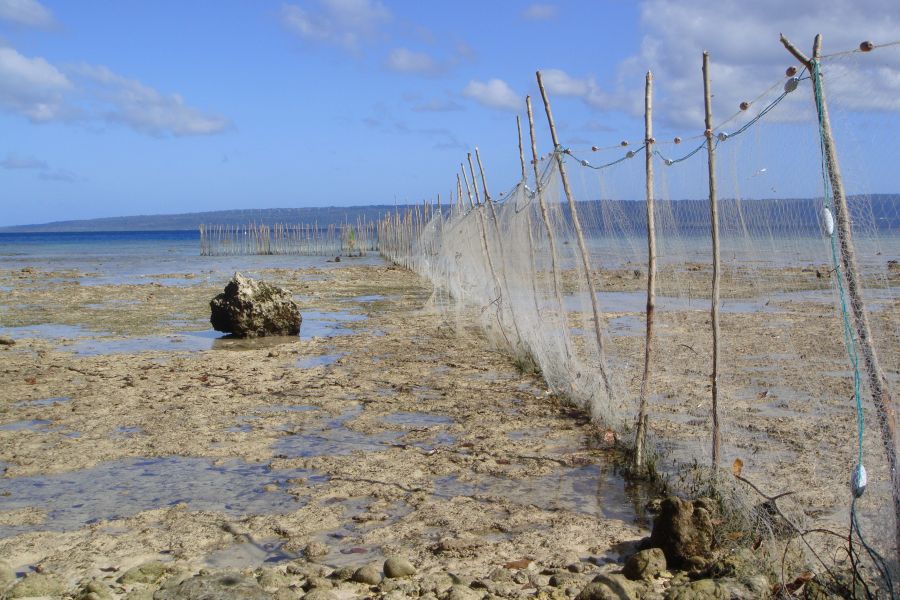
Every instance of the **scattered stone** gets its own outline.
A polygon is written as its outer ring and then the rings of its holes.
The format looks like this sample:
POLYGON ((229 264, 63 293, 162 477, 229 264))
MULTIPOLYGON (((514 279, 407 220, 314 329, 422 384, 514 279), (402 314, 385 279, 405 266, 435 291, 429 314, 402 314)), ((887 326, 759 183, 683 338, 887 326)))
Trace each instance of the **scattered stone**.
POLYGON ((446 600, 480 600, 483 598, 483 594, 463 585, 455 584, 449 590, 445 597, 446 600))
POLYGON ((549 585, 558 588, 566 588, 574 585, 578 585, 583 581, 580 577, 572 573, 566 572, 561 572, 552 575, 549 580, 549 585))
POLYGON ((484 541, 477 538, 445 538, 439 541, 435 548, 435 552, 440 553, 460 553, 478 548, 484 545, 484 541))
POLYGON ((650 547, 661 548, 669 565, 676 568, 694 568, 704 564, 711 552, 714 540, 714 528, 711 515, 711 502, 704 499, 691 501, 683 500, 675 496, 670 496, 662 502, 659 515, 655 520, 650 539, 650 547))
POLYGON ((270 569, 265 569, 257 575, 257 581, 262 588, 266 591, 272 593, 282 588, 286 588, 291 584, 291 580, 283 574, 277 571, 270 569))
POLYGON ((390 557, 385 562, 383 567, 384 573, 387 578, 398 578, 411 576, 416 574, 416 568, 406 558, 400 557, 390 557))
POLYGON ((331 580, 322 577, 314 576, 309 576, 303 586, 303 588, 307 591, 314 589, 332 589, 334 585, 331 580))
POLYGON ((599 575, 590 583, 582 589, 580 593, 576 596, 576 600, 638 600, 641 596, 643 589, 639 584, 629 580, 622 575, 613 574, 611 575, 599 575))
POLYGON ((374 586, 382 582, 382 575, 373 565, 367 565, 357 569, 352 575, 351 580, 355 582, 374 586))
POLYGON ((169 567, 165 564, 159 561, 152 561, 133 567, 121 575, 117 581, 123 584, 151 584, 156 583, 162 579, 169 571, 169 567))
POLYGON ((443 594, 449 590, 454 583, 453 579, 445 573, 440 572, 425 575, 420 582, 420 589, 424 594, 431 593, 438 595, 443 594))
POLYGON ((0 346, 12 346, 16 344, 15 340, 6 337, 0 336, 0 346))
POLYGON ((177 585, 158 590, 153 596, 153 600, 208 600, 214 598, 218 600, 272 600, 272 595, 264 591, 254 578, 231 572, 223 572, 206 575, 197 575, 183 580, 177 585))
POLYGON ((66 588, 64 582, 58 577, 54 575, 45 573, 29 573, 22 579, 17 582, 11 589, 7 591, 4 597, 9 599, 51 596, 51 597, 64 595, 66 588))
POLYGON ((649 549, 640 551, 628 558, 625 564, 623 573, 629 580, 642 580, 649 581, 657 577, 666 570, 666 559, 663 551, 659 548, 651 548, 649 549))
POLYGON ((329 548, 325 543, 315 540, 308 542, 303 549, 304 555, 309 559, 319 558, 325 556, 329 553, 329 548))
POLYGON ((666 595, 666 600, 726 600, 730 597, 725 588, 716 581, 711 579, 702 579, 671 588, 666 595))
POLYGON ((245 338, 272 335, 298 335, 302 319, 298 305, 287 290, 236 273, 226 286, 223 293, 218 295, 210 302, 211 314, 211 324, 215 330, 245 338))
POLYGON ((113 600, 113 593, 110 587, 104 582, 97 580, 89 580, 82 585, 74 596, 74 600, 113 600))
POLYGON ((354 570, 348 567, 342 567, 333 571, 328 577, 333 580, 343 581, 347 581, 351 580, 354 574, 354 570))
POLYGON ((315 588, 305 594, 302 598, 305 600, 338 600, 338 596, 337 596, 332 592, 327 589, 321 588, 315 588))

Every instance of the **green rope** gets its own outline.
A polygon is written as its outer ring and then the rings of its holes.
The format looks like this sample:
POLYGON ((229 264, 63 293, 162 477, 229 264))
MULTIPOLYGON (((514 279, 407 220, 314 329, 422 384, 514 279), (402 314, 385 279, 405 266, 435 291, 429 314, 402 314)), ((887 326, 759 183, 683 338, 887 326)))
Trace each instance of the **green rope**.
MULTIPOLYGON (((854 334, 851 326, 838 253, 837 229, 833 229, 830 237, 832 254, 832 261, 840 300, 844 342, 853 368, 854 388, 854 397, 857 415, 858 443, 858 466, 863 464, 863 444, 865 424, 861 398, 861 377, 859 365, 859 357, 854 334)), ((820 144, 824 193, 824 207, 835 214, 833 207, 833 191, 831 187, 830 177, 831 173, 826 157, 823 121, 823 106, 820 80, 821 76, 819 59, 814 59, 812 63, 813 81, 819 124, 820 144)))

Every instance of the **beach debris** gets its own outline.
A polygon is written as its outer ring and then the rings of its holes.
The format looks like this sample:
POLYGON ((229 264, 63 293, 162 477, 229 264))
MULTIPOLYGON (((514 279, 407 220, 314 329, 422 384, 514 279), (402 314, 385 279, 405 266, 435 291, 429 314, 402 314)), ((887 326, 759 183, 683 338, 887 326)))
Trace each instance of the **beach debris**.
POLYGON ((274 335, 298 335, 302 318, 298 305, 292 298, 291 293, 282 288, 235 273, 223 292, 215 297, 210 303, 211 313, 211 324, 215 330, 246 338, 274 335))
POLYGON ((16 341, 10 338, 0 336, 0 346, 11 346, 15 345, 16 341))

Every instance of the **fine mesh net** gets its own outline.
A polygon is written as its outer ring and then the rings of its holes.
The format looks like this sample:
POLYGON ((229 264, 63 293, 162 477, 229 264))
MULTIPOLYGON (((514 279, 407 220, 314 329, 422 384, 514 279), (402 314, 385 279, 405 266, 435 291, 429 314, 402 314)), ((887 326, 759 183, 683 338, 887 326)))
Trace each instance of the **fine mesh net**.
MULTIPOLYGON (((897 450, 897 436, 890 430, 900 369, 900 220, 896 174, 885 173, 886 156, 900 156, 900 103, 895 74, 900 66, 900 45, 884 45, 871 52, 848 52, 824 57, 819 66, 827 90, 815 89, 809 70, 800 70, 793 81, 780 78, 732 114, 725 110, 714 130, 720 245, 718 417, 721 443, 720 470, 711 471, 712 255, 706 138, 702 130, 651 144, 656 246, 655 312, 646 391, 650 464, 674 488, 690 493, 717 495, 732 518, 721 526, 721 544, 748 544, 777 562, 786 555, 821 566, 854 568, 886 590, 898 581, 896 501, 888 455, 897 450), (815 103, 826 93, 847 201, 855 258, 855 284, 842 257, 840 224, 815 103), (879 399, 870 378, 873 357, 879 362, 886 394, 879 399), (862 464, 866 472, 866 490, 855 501, 850 482, 862 464), (855 524, 852 554, 847 553, 851 519, 855 524), (868 335, 858 327, 863 311, 869 323, 868 335)), ((628 144, 601 139, 595 148, 561 145, 539 160, 539 181, 521 182, 487 202, 474 169, 466 173, 466 188, 451 209, 432 214, 420 209, 386 218, 378 233, 382 253, 430 279, 446 311, 473 311, 492 340, 527 366, 538 368, 553 391, 590 411, 596 420, 629 438, 638 413, 646 346, 648 256, 644 133, 638 130, 628 144), (564 188, 561 169, 565 169, 575 213, 564 188)))

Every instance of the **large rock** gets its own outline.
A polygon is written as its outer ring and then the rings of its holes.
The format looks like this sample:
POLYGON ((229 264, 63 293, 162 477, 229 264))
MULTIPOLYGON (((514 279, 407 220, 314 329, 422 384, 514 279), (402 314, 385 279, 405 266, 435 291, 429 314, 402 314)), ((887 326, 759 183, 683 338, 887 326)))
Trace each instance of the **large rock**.
POLYGON ((666 561, 664 553, 660 548, 650 548, 645 550, 640 551, 628 558, 624 566, 623 574, 630 580, 644 580, 648 581, 657 577, 667 569, 666 561))
POLYGON ((297 304, 287 290, 236 273, 226 286, 223 293, 218 295, 210 302, 211 312, 211 324, 215 330, 233 334, 239 337, 258 337, 270 335, 298 335, 302 318, 297 304))
POLYGON ((705 563, 712 551, 714 542, 714 527, 711 514, 712 506, 711 501, 703 499, 691 501, 683 500, 675 496, 671 496, 662 501, 660 515, 656 518, 650 538, 649 547, 662 549, 669 566, 677 568, 694 568, 705 563))

